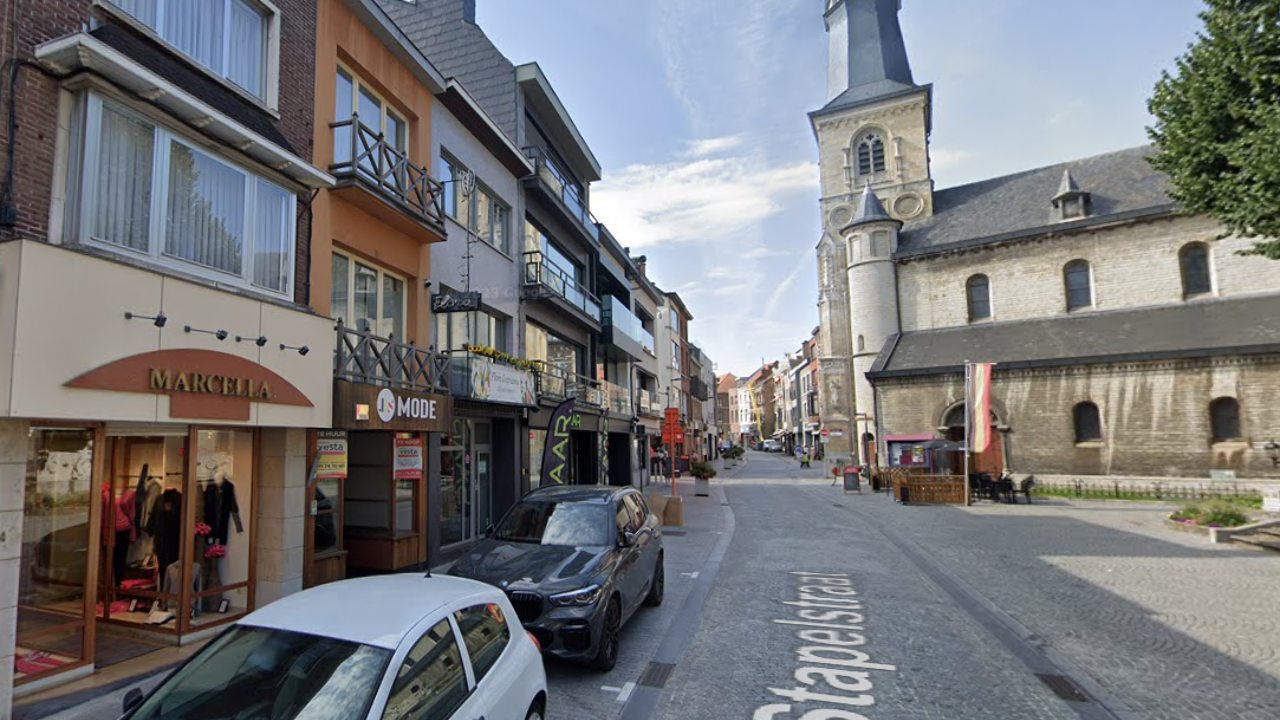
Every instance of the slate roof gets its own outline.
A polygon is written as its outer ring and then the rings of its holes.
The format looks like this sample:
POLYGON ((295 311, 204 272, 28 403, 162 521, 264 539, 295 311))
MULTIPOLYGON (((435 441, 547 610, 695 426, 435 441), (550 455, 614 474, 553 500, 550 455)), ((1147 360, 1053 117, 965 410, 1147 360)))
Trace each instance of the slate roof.
POLYGON ((516 83, 514 66, 497 48, 478 25, 465 21, 466 0, 424 0, 411 4, 396 0, 377 0, 378 4, 429 59, 444 76, 457 79, 498 127, 514 141, 518 138, 516 126, 516 83))
POLYGON ((864 189, 852 220, 845 229, 869 223, 888 221, 898 222, 888 214, 877 196, 868 184, 864 189))
POLYGON ((1142 146, 1022 172, 934 192, 934 216, 907 223, 901 232, 898 257, 902 258, 1003 241, 1076 227, 1084 227, 1126 218, 1168 213, 1174 209, 1167 192, 1167 177, 1153 169, 1145 159, 1153 152, 1151 146, 1142 146), (1057 194, 1067 171, 1081 190, 1091 194, 1090 216, 1084 219, 1057 223, 1052 221, 1052 200, 1057 194))
POLYGON ((209 106, 233 119, 274 144, 294 155, 298 154, 278 128, 274 119, 265 111, 242 99, 238 95, 145 38, 118 24, 107 22, 90 31, 90 35, 133 60, 143 67, 187 91, 209 106))
POLYGON ((1076 314, 1051 319, 986 323, 953 328, 906 333, 889 341, 868 376, 875 378, 959 372, 965 362, 997 362, 1010 369, 1280 352, 1280 295, 1221 300, 1193 301, 1171 306, 1076 314))

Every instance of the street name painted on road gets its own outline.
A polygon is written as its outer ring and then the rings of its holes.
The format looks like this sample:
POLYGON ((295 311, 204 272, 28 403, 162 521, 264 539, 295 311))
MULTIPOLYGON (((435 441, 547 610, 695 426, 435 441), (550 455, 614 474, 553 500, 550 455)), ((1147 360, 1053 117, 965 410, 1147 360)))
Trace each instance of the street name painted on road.
MULTIPOLYGON (((796 632, 796 637, 805 644, 796 650, 798 662, 803 663, 793 674, 799 684, 793 689, 768 688, 774 695, 803 704, 822 703, 828 705, 863 707, 873 705, 871 671, 897 671, 896 666, 871 661, 870 655, 856 648, 866 645, 864 606, 848 575, 827 573, 791 572, 801 580, 798 601, 783 601, 784 605, 803 608, 795 613, 799 619, 774 619, 772 623, 805 628, 796 632), (814 692, 809 689, 822 679, 832 689, 852 694, 842 695, 814 692)), ((790 713, 804 711, 798 720, 869 720, 865 715, 833 707, 818 707, 793 711, 793 704, 777 703, 759 707, 753 715, 753 720, 790 720, 790 713)))

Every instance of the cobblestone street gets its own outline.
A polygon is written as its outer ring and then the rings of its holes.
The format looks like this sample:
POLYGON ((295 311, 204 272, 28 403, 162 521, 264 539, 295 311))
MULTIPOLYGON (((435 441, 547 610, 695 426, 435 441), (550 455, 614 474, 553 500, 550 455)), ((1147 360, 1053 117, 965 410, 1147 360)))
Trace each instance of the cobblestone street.
POLYGON ((715 717, 751 718, 756 709, 780 702, 795 707, 777 718, 793 718, 820 707, 835 707, 871 718, 1044 718, 1067 717, 1199 718, 1274 718, 1280 710, 1280 618, 1274 601, 1280 591, 1280 556, 1208 543, 1202 538, 1170 531, 1162 523, 1168 507, 1131 503, 1079 503, 1040 498, 1031 506, 979 505, 972 508, 897 505, 884 495, 848 494, 782 456, 756 454, 743 476, 725 483, 738 530, 690 650, 673 675, 659 716, 670 720, 715 717), (862 707, 789 701, 767 690, 794 688, 797 667, 798 627, 771 622, 796 616, 794 571, 848 575, 862 600, 867 654, 897 671, 871 673, 873 705, 862 707), (1087 702, 1063 701, 1036 674, 1066 676, 1089 697, 1087 702))

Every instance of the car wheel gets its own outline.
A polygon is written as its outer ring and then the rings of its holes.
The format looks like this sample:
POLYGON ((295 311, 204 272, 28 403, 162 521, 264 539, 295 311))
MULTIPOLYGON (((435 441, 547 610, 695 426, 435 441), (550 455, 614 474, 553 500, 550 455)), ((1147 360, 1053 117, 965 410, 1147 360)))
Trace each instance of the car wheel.
POLYGON ((618 655, 621 620, 621 610, 619 601, 616 597, 611 599, 607 608, 600 638, 598 644, 596 657, 592 660, 592 665, 595 669, 607 672, 615 667, 618 655))
POLYGON ((660 606, 663 601, 665 589, 664 560, 664 556, 660 555, 654 573, 649 591, 644 601, 645 605, 653 607, 660 606))
POLYGON ((539 703, 535 701, 531 706, 526 716, 525 720, 543 720, 542 708, 539 703))

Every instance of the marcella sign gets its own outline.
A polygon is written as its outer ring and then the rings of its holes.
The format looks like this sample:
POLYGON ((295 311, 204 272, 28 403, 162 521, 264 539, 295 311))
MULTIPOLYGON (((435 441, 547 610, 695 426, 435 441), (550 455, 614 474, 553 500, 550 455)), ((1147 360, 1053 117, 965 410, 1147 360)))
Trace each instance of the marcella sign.
POLYGON ((453 401, 451 397, 354 383, 338 380, 335 384, 335 427, 347 429, 386 430, 421 432, 450 432, 452 425, 453 401))

